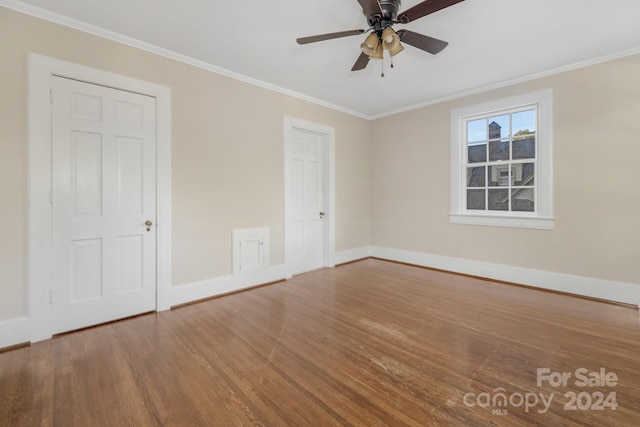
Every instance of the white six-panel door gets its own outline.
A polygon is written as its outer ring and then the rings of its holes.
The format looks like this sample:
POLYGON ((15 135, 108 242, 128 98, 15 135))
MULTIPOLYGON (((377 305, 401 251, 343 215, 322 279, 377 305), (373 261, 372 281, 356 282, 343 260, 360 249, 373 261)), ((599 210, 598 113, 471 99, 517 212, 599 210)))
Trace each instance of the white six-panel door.
POLYGON ((292 268, 294 274, 322 267, 324 250, 323 211, 323 139, 321 135, 301 130, 294 129, 292 134, 291 173, 292 182, 290 199, 291 203, 291 240, 290 245, 292 268))
POLYGON ((54 76, 53 80, 52 163, 53 266, 52 274, 53 333, 59 333, 154 310, 156 306, 156 267, 155 262, 156 240, 156 107, 155 98, 54 76))

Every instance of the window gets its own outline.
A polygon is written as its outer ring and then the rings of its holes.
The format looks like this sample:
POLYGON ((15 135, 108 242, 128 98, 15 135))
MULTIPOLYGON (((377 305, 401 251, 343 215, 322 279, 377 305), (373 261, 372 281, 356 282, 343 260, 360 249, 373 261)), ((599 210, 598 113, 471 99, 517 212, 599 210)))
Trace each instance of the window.
POLYGON ((551 161, 551 90, 547 90, 452 111, 451 118, 451 222, 456 223, 549 229, 553 227, 552 210, 551 161))

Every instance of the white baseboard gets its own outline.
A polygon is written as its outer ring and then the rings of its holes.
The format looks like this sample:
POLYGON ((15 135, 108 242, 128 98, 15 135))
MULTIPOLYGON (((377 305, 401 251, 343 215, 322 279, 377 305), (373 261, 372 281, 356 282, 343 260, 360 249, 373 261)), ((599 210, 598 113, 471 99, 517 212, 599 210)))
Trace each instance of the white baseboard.
POLYGON ((0 322, 0 349, 28 342, 30 342, 30 317, 21 317, 19 318, 11 319, 0 322))
POLYGON ((640 285, 551 272, 463 259, 402 250, 382 247, 373 247, 371 250, 372 256, 384 259, 481 277, 555 291, 640 306, 640 285))
MULTIPOLYGON (((363 247, 335 253, 335 264, 341 264, 369 257, 373 257, 492 279, 530 286, 538 288, 635 305, 640 307, 640 285, 523 268, 403 250, 383 247, 363 247)), ((284 264, 261 271, 245 274, 229 275, 179 286, 172 287, 168 293, 169 306, 175 306, 292 277, 284 264)), ((31 320, 28 316, 0 321, 0 349, 31 341, 31 320)))
MULTIPOLYGON (((256 272, 234 275, 230 275, 185 285, 173 287, 167 292, 169 307, 191 302, 206 298, 288 278, 290 278, 284 265, 256 272)), ((24 343, 38 341, 49 337, 35 339, 31 333, 31 317, 21 317, 0 322, 0 349, 24 343)))
POLYGON ((362 259, 367 258, 372 256, 372 247, 361 247, 335 253, 334 256, 335 265, 338 265, 351 262, 362 259))
POLYGON ((240 290, 263 284, 285 279, 292 277, 288 274, 284 265, 269 268, 265 270, 243 274, 231 275, 223 276, 183 285, 172 287, 170 294, 170 305, 175 306, 240 290))

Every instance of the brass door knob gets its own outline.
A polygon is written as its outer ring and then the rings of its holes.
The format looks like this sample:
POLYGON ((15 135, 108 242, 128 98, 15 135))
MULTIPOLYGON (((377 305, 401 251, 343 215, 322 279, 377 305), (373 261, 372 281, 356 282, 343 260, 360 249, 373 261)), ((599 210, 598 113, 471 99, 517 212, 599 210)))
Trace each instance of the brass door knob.
POLYGON ((151 227, 153 224, 151 220, 148 220, 145 222, 146 228, 147 226, 146 230, 148 233, 151 229, 151 227))

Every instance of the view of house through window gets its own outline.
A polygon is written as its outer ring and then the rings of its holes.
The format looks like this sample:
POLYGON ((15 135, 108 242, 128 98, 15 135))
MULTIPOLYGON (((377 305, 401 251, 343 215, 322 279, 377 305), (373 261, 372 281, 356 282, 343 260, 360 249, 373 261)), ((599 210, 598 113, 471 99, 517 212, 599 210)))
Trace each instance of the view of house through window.
POLYGON ((536 141, 536 105, 465 119, 464 120, 466 147, 465 161, 466 175, 466 209, 473 211, 512 212, 536 212, 536 141))

